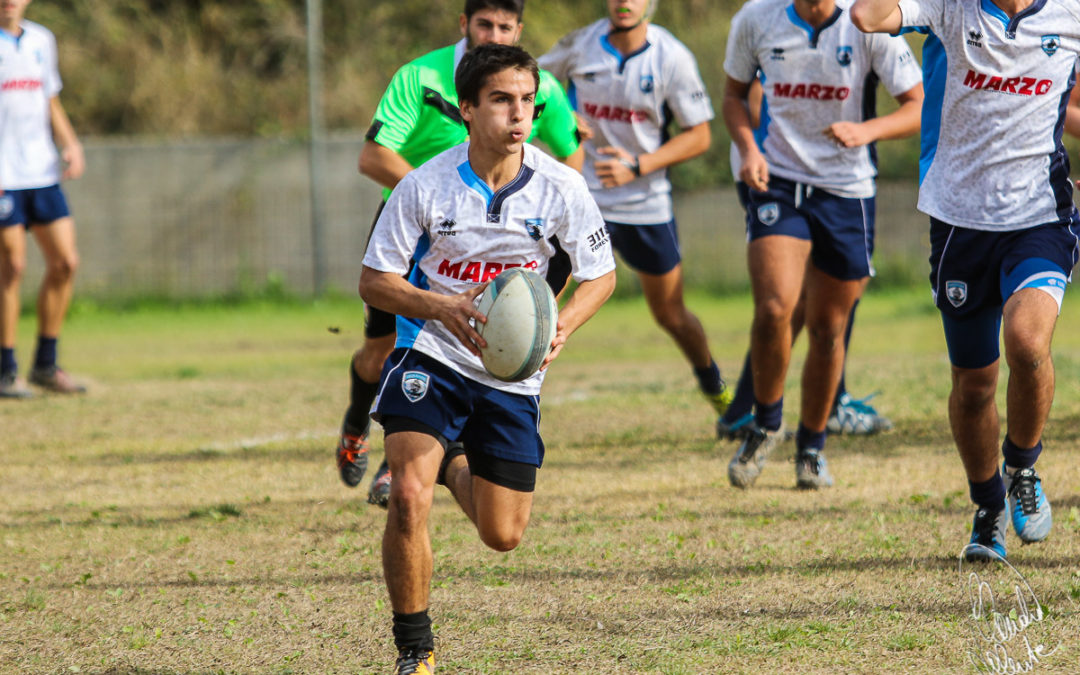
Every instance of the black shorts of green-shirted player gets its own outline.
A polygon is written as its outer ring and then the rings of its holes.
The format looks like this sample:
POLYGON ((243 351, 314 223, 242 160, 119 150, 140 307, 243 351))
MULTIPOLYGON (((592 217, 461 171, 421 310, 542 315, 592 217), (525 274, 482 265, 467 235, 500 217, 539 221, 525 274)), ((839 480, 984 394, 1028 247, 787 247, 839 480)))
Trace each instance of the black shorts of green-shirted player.
MULTIPOLYGON (((471 439, 468 457, 445 451, 446 440, 435 429, 441 398, 455 398, 454 406, 463 405, 466 388, 471 392, 467 404, 480 406, 479 401, 514 396, 536 407, 536 397, 515 395, 467 378, 427 354, 403 349, 408 358, 424 358, 432 382, 424 387, 428 401, 410 413, 414 418, 432 415, 430 427, 424 420, 398 416, 382 417, 386 432, 386 451, 393 477, 382 551, 384 572, 393 611, 393 628, 400 672, 430 672, 434 668, 432 631, 428 610, 433 561, 427 523, 436 482, 445 484, 476 528, 483 543, 498 551, 509 551, 518 545, 530 518, 536 466, 485 455, 484 438, 497 439, 509 432, 522 446, 543 448, 532 416, 524 422, 508 408, 505 414, 484 414, 478 406, 463 423, 471 439), (472 464, 486 461, 484 478, 469 471, 472 464), (497 425, 498 435, 483 431, 487 425, 497 425)), ((538 75, 535 61, 525 51, 513 46, 487 45, 468 52, 458 69, 457 83, 462 117, 470 127, 468 163, 475 175, 496 193, 519 177, 523 160, 523 146, 531 124, 538 75)), ((414 286, 397 273, 379 271, 365 264, 359 286, 364 301, 394 313, 441 324, 475 357, 486 344, 469 322, 485 320, 473 303, 487 285, 483 283, 457 295, 443 295, 414 286)), ((594 279, 582 281, 561 311, 551 351, 542 368, 558 356, 568 336, 596 312, 614 289, 614 269, 594 279)), ((401 396, 403 382, 385 387, 383 397, 391 398, 390 411, 401 396)), ((380 220, 379 227, 399 227, 391 217, 380 220)), ((379 412, 384 411, 384 399, 380 397, 379 412)), ((417 210, 431 207, 418 203, 417 210)), ((474 189, 462 184, 460 190, 474 189)))
MULTIPOLYGON (((435 50, 403 66, 394 77, 380 102, 359 159, 359 171, 384 187, 384 199, 406 173, 433 156, 465 140, 467 134, 458 113, 453 85, 454 66, 461 50, 484 44, 515 44, 521 35, 524 0, 466 0, 459 22, 463 43, 435 50)), ((364 343, 350 361, 350 403, 344 417, 336 453, 340 475, 346 486, 355 487, 362 481, 368 462, 369 412, 375 395, 381 370, 395 343, 396 317, 390 313, 367 306, 364 343)), ((542 71, 536 109, 542 110, 533 132, 562 161, 580 171, 585 156, 579 142, 575 117, 565 91, 550 74, 542 71)), ((385 507, 389 492, 390 472, 384 459, 370 485, 368 501, 385 507)), ((548 278, 558 293, 568 274, 565 267, 553 270, 548 278)))

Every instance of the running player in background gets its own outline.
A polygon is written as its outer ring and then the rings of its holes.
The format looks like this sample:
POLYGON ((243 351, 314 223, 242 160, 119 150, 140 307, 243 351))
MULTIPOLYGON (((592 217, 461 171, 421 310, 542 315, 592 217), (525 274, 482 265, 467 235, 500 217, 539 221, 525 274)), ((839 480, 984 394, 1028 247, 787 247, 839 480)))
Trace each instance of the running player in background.
POLYGON ((33 395, 18 373, 15 351, 17 323, 20 311, 20 286, 26 263, 27 229, 34 234, 47 267, 37 300, 38 336, 34 362, 29 381, 47 390, 60 393, 83 393, 86 389, 57 366, 57 341, 71 299, 78 260, 74 222, 59 184, 62 179, 81 177, 85 166, 83 149, 58 97, 62 86, 58 69, 55 37, 47 28, 23 18, 30 0, 8 0, 0 4, 0 152, 0 346, 0 398, 26 398, 33 395))
MULTIPOLYGON (((846 389, 846 359, 858 303, 858 299, 852 309, 844 337, 845 363, 826 427, 828 433, 841 434, 868 435, 892 429, 894 424, 888 419, 867 402, 876 394, 860 399, 853 398, 846 389)), ((734 389, 734 397, 726 412, 717 419, 717 434, 720 439, 741 440, 749 434, 754 420, 753 407, 754 401, 750 351, 748 348, 738 381, 734 389)), ((761 81, 756 77, 750 84, 747 97, 748 108, 755 139, 760 146, 768 127, 768 110, 764 103, 761 81)), ((745 209, 747 205, 745 184, 739 180, 741 161, 736 145, 731 143, 730 162, 735 179, 740 205, 745 209)), ((796 306, 791 319, 793 344, 802 329, 804 321, 805 292, 796 306)))
MULTIPOLYGON (((359 171, 384 187, 384 200, 407 172, 437 154, 466 140, 467 133, 457 106, 454 77, 456 67, 467 50, 482 44, 515 44, 521 35, 524 0, 466 0, 459 24, 463 38, 454 45, 435 50, 403 66, 392 79, 377 108, 359 159, 359 171)), ((381 368, 395 345, 395 315, 368 306, 364 345, 354 354, 350 367, 350 403, 345 415, 336 455, 343 483, 353 488, 361 482, 367 466, 370 428, 369 413, 376 394, 381 368)), ((536 101, 537 118, 532 134, 545 143, 554 155, 579 171, 583 160, 574 115, 564 90, 550 74, 543 71, 536 101)), ((389 495, 391 475, 384 459, 372 481, 367 501, 385 507, 389 495)))
POLYGON ((851 12, 858 27, 867 31, 896 33, 907 27, 931 31, 941 52, 937 84, 929 93, 941 101, 941 116, 933 120, 931 152, 922 153, 919 209, 930 216, 932 290, 941 316, 953 373, 948 416, 976 508, 966 557, 970 560, 997 560, 1006 556, 1005 534, 1010 520, 1021 541, 1030 542, 1045 540, 1052 527, 1052 511, 1035 468, 1054 393, 1051 339, 1080 243, 1080 218, 1073 203, 1068 156, 1061 139, 1070 117, 1068 110, 1080 55, 1080 1, 1067 0, 856 0, 851 12), (1002 336, 1008 368, 1006 436, 1001 443, 996 395, 1002 336), (978 148, 979 161, 972 161, 971 148, 978 148))
POLYGON ((653 318, 671 335, 692 366, 700 389, 719 415, 726 411, 731 395, 712 356, 701 321, 684 305, 682 265, 667 168, 706 152, 711 142, 710 121, 715 116, 694 58, 687 48, 666 30, 650 23, 656 0, 607 0, 609 16, 566 36, 538 62, 567 84, 575 109, 594 132, 586 144, 585 177, 603 215, 615 249, 637 274, 653 318), (673 118, 682 130, 669 138, 667 129, 673 118))
POLYGON ((581 176, 524 142, 529 137, 540 76, 535 60, 520 48, 494 44, 477 47, 464 55, 455 80, 461 115, 470 128, 470 141, 442 153, 404 177, 390 196, 376 226, 365 258, 360 287, 365 302, 401 316, 396 348, 386 365, 374 414, 383 427, 393 480, 383 543, 383 568, 393 611, 393 632, 398 653, 396 673, 432 673, 434 641, 428 609, 433 561, 427 524, 436 482, 448 487, 486 545, 500 552, 516 548, 529 521, 537 474, 545 449, 539 434, 539 395, 543 371, 517 384, 498 381, 485 372, 478 347, 486 345, 471 323, 485 320, 473 303, 487 283, 460 274, 461 261, 482 261, 484 270, 525 265, 544 275, 552 258, 564 250, 578 285, 559 315, 557 333, 544 367, 559 355, 569 336, 596 312, 615 287, 614 261, 601 217, 581 176), (450 446, 449 439, 460 439, 465 445, 450 446))
POLYGON ((749 269, 755 307, 750 343, 756 420, 729 464, 729 481, 738 488, 753 486, 769 453, 783 437, 783 394, 792 341, 792 316, 803 293, 809 346, 802 377, 800 421, 796 434, 796 475, 799 488, 818 489, 833 485, 823 454, 827 422, 843 367, 845 333, 851 312, 873 271, 875 141, 912 135, 918 130, 922 93, 920 66, 902 38, 863 35, 854 28, 847 12, 832 0, 756 0, 745 5, 734 17, 727 47, 724 117, 742 162, 739 171, 747 213, 749 269), (759 146, 746 104, 749 86, 761 73, 769 119, 759 146), (879 78, 900 104, 898 111, 875 119, 874 97, 879 78))

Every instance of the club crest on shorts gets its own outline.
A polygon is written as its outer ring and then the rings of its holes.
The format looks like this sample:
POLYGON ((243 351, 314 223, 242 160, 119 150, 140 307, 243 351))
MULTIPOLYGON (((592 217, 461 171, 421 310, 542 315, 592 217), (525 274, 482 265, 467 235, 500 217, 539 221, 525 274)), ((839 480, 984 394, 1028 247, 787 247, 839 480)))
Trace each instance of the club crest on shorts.
POLYGON ((1050 35, 1043 35, 1041 38, 1041 42, 1042 50, 1049 56, 1054 56, 1060 45, 1060 39, 1059 35, 1054 34, 1050 35))
POLYGON ((428 374, 418 371, 408 371, 403 374, 402 383, 402 388, 403 392, 410 402, 414 403, 422 399, 426 394, 428 390, 430 378, 428 374))
POLYGON ((0 219, 6 219, 10 217, 14 209, 14 200, 10 195, 5 193, 6 194, 0 195, 0 219))
POLYGON ((851 65, 853 52, 851 46, 837 46, 836 58, 838 63, 842 66, 847 66, 851 65))
POLYGON ((959 307, 965 303, 967 299, 967 286, 966 282, 960 281, 946 281, 946 296, 950 303, 955 307, 959 307))
POLYGON ((543 230, 544 222, 543 218, 527 218, 525 221, 525 227, 531 239, 538 242, 543 236, 543 230))
POLYGON ((779 220, 780 212, 779 205, 775 202, 760 205, 757 209, 757 216, 761 223, 766 226, 771 226, 779 220))

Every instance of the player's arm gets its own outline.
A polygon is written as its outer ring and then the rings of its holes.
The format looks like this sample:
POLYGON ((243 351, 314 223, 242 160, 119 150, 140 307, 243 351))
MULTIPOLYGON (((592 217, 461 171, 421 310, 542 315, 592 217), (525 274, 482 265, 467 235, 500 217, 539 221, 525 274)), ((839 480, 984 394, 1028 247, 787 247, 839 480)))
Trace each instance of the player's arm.
POLYGON ((857 28, 868 33, 879 32, 893 34, 898 33, 902 27, 902 15, 897 0, 856 0, 850 9, 852 21, 857 28))
POLYGON ((616 187, 630 182, 636 178, 688 160, 705 152, 711 144, 711 133, 708 122, 702 122, 678 133, 653 152, 634 156, 624 149, 614 146, 606 146, 597 149, 598 154, 613 158, 595 162, 596 175, 605 187, 616 187))
POLYGON ((923 85, 920 83, 909 90, 895 97, 900 105, 897 110, 887 115, 862 122, 837 122, 829 126, 823 133, 837 143, 846 147, 859 147, 876 141, 906 138, 918 132, 920 127, 922 102, 924 97, 923 85))
POLYGON ((750 83, 737 80, 729 75, 726 79, 722 108, 722 113, 726 126, 742 160, 742 164, 738 178, 755 191, 765 191, 768 187, 769 174, 767 162, 757 145, 753 133, 754 128, 748 101, 750 83))
POLYGON ((414 168, 397 152, 372 140, 367 140, 362 148, 359 159, 359 173, 392 190, 405 175, 414 168))
POLYGON ((613 270, 595 279, 583 281, 578 284, 569 300, 559 313, 556 335, 552 343, 552 348, 540 369, 545 369, 558 355, 569 337, 596 313, 613 292, 616 284, 616 274, 613 270))
POLYGON ((383 272, 365 265, 362 270, 358 291, 365 303, 391 313, 419 319, 440 321, 473 355, 480 356, 480 347, 486 347, 486 343, 470 324, 470 319, 480 322, 486 322, 486 318, 475 308, 474 301, 488 284, 481 284, 463 293, 456 295, 443 295, 415 287, 397 272, 383 272))
POLYGON ((69 119, 60 101, 58 96, 52 96, 49 102, 50 119, 54 140, 60 150, 60 154, 65 166, 62 176, 65 179, 79 179, 85 170, 85 160, 83 148, 69 119))

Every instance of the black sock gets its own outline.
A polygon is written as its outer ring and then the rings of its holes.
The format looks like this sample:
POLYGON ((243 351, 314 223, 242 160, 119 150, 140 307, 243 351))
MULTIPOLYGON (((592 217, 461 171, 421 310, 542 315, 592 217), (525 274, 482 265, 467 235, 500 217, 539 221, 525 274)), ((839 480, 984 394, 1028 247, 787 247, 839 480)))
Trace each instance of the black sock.
POLYGON ((54 337, 39 336, 38 337, 34 366, 36 368, 49 368, 56 365, 57 357, 57 343, 58 339, 54 337))
POLYGON ((770 431, 776 431, 782 426, 783 400, 783 396, 779 400, 771 404, 764 404, 759 401, 755 401, 756 410, 755 415, 755 420, 760 428, 770 431))
POLYGON ((1012 469, 1020 469, 1029 468, 1034 466, 1042 450, 1042 445, 1041 441, 1031 448, 1021 448, 1014 444, 1007 435, 1002 445, 1003 454, 1006 466, 1012 469))
POLYGON ((393 632, 395 644, 398 650, 413 649, 432 651, 434 646, 434 638, 431 628, 431 620, 426 609, 419 612, 404 614, 393 612, 393 632))
POLYGON ((1000 471, 995 471, 994 476, 984 482, 976 483, 969 481, 969 491, 971 499, 979 508, 983 508, 990 512, 998 512, 1003 509, 1006 493, 1000 471))
POLYGON ((730 424, 749 413, 753 410, 754 401, 753 388, 753 381, 751 369, 751 356, 748 350, 736 387, 734 398, 723 418, 724 423, 730 424))
POLYGON ((826 433, 824 430, 820 432, 815 432, 811 431, 800 422, 796 434, 796 445, 798 451, 809 450, 822 451, 825 443, 826 433))
POLYGON ((356 372, 351 361, 349 367, 351 385, 350 390, 350 404, 345 415, 345 431, 351 435, 362 436, 368 433, 370 428, 370 411, 378 390, 378 382, 370 383, 362 379, 356 372))
POLYGON ((17 372, 17 365, 14 348, 0 348, 0 374, 11 374, 17 372))
POLYGON ((715 361, 711 361, 709 366, 702 368, 694 368, 694 373, 698 381, 700 389, 706 394, 713 395, 720 393, 722 381, 720 371, 715 361))

